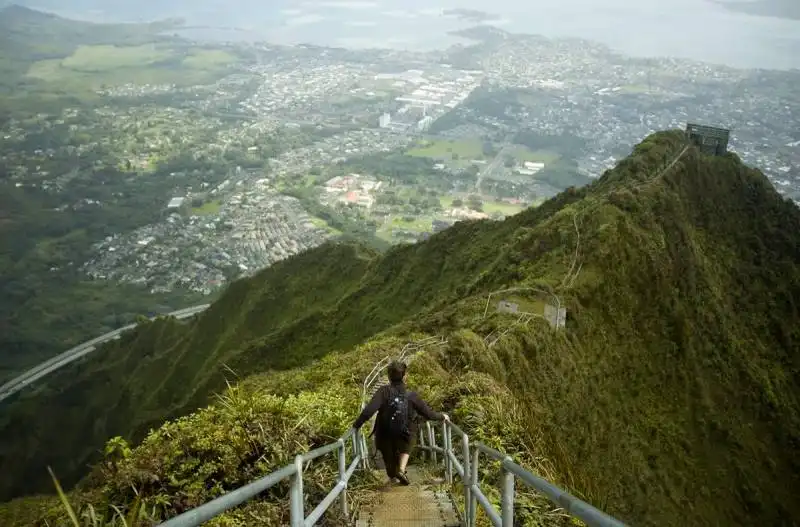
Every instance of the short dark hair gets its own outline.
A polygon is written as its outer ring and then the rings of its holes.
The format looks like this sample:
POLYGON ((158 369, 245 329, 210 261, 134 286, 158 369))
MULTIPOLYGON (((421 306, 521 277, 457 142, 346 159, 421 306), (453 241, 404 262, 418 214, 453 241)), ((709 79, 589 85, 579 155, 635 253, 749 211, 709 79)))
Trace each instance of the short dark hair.
POLYGON ((401 382, 405 375, 407 367, 405 363, 400 361, 394 360, 388 367, 388 371, 387 371, 390 382, 401 382))

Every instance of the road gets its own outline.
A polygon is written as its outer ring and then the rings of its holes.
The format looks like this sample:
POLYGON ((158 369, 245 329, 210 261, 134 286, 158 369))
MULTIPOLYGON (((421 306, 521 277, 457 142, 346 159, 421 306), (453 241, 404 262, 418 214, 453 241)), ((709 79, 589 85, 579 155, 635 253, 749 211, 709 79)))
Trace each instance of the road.
MULTIPOLYGON (((62 353, 32 368, 1 386, 0 387, 0 402, 34 382, 54 371, 92 352, 101 344, 111 340, 118 339, 122 333, 135 327, 137 324, 130 324, 85 342, 62 353)), ((208 308, 210 304, 204 304, 171 312, 165 315, 157 316, 170 316, 180 319, 188 318, 208 308)))
POLYGON ((480 192, 480 188, 483 180, 487 175, 490 175, 500 167, 504 163, 506 151, 507 152, 515 146, 511 144, 506 144, 496 155, 489 165, 488 165, 478 174, 475 188, 477 192, 480 192))

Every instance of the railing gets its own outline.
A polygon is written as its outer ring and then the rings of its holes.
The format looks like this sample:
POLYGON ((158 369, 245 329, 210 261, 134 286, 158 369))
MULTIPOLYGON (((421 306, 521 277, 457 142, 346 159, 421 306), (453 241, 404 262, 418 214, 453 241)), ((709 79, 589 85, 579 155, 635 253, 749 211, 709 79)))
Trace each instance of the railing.
MULTIPOLYGON (((464 527, 475 527, 478 503, 495 527, 514 527, 515 478, 542 493, 572 516, 581 520, 591 527, 625 527, 621 522, 524 469, 503 453, 477 442, 471 446, 469 436, 455 424, 449 421, 442 423, 441 446, 437 445, 435 430, 430 421, 420 428, 419 447, 428 453, 432 462, 436 465, 440 454, 445 470, 446 483, 452 486, 454 473, 460 477, 464 495, 465 511, 460 511, 464 527), (501 511, 496 510, 480 487, 479 472, 479 461, 481 453, 500 463, 502 472, 501 511), (460 442, 461 461, 451 443, 454 431, 460 442)), ((162 523, 161 527, 195 527, 241 504, 287 479, 291 479, 290 498, 290 527, 312 527, 339 498, 342 515, 348 518, 347 488, 348 482, 359 464, 368 469, 369 450, 365 437, 360 431, 351 429, 337 441, 295 457, 294 462, 262 478, 162 523), (338 456, 338 479, 334 487, 309 515, 305 516, 303 485, 304 464, 335 451, 338 456), (352 440, 353 458, 348 466, 346 462, 347 440, 352 440)), ((381 367, 388 363, 388 357, 380 361, 365 380, 362 391, 362 400, 378 377, 381 367)), ((403 361, 410 351, 419 349, 432 342, 427 339, 418 345, 407 345, 399 356, 403 361)))
POLYGON ((217 498, 201 506, 183 513, 161 524, 162 527, 195 527, 250 499, 287 479, 291 479, 290 498, 290 527, 309 527, 314 525, 333 504, 338 498, 343 516, 348 518, 347 484, 358 465, 366 458, 367 446, 362 434, 351 429, 337 441, 295 457, 294 462, 260 479, 217 498), (304 465, 334 451, 338 452, 338 470, 339 476, 335 486, 307 517, 305 514, 304 507, 303 479, 304 465), (349 466, 346 465, 346 445, 348 440, 352 440, 353 458, 349 466))
POLYGON ((442 423, 441 446, 437 445, 434 427, 428 421, 425 427, 420 429, 419 447, 428 452, 432 461, 437 464, 438 454, 441 454, 445 469, 445 478, 448 485, 452 485, 454 473, 460 476, 464 495, 465 510, 461 514, 465 527, 475 527, 478 503, 495 527, 514 527, 515 478, 518 478, 527 485, 542 493, 572 516, 581 520, 591 527, 624 527, 623 523, 573 496, 545 480, 534 475, 517 464, 508 456, 479 442, 474 443, 471 450, 469 437, 463 430, 451 422, 442 423), (496 510, 480 487, 479 472, 479 461, 481 453, 501 463, 502 476, 501 501, 501 511, 496 510), (456 456, 452 443, 453 431, 460 439, 461 460, 456 456))

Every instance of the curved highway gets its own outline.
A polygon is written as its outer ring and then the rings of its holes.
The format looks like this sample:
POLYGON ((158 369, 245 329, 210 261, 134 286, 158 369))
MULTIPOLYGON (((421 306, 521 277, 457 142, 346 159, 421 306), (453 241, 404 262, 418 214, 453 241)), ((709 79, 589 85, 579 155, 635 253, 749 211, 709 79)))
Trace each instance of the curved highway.
MULTIPOLYGON (((27 386, 54 371, 94 351, 97 346, 110 340, 118 339, 121 333, 135 327, 137 324, 130 324, 85 342, 43 362, 4 384, 0 388, 0 402, 27 386)), ((178 319, 188 318, 208 308, 210 304, 202 304, 149 318, 152 320, 158 317, 172 316, 178 319)))

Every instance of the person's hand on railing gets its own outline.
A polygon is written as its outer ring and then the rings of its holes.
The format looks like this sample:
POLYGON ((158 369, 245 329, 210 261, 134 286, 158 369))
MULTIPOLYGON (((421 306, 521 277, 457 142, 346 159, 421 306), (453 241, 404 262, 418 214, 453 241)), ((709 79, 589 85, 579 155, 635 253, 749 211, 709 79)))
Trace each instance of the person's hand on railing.
POLYGON ((443 419, 443 421, 448 422, 450 422, 450 418, 448 414, 444 413, 442 413, 443 419))

